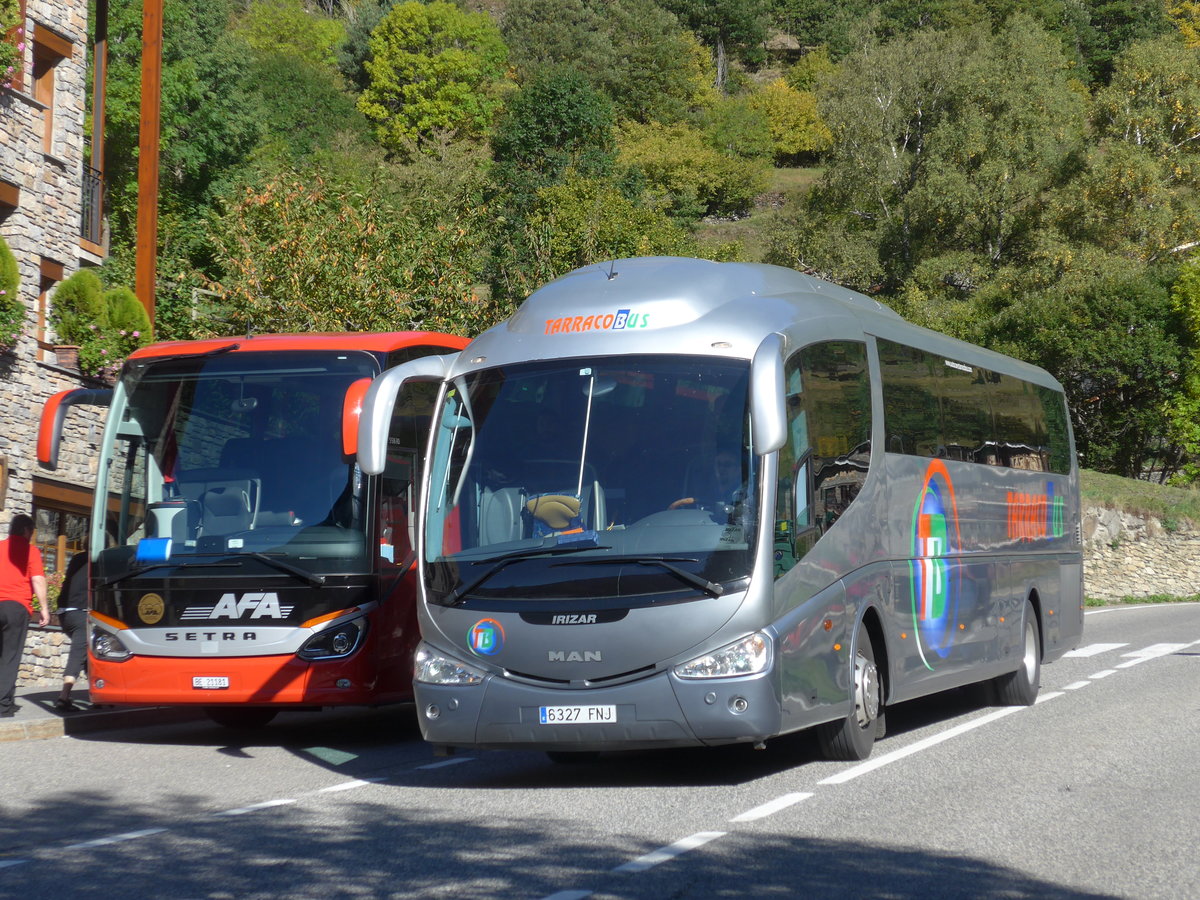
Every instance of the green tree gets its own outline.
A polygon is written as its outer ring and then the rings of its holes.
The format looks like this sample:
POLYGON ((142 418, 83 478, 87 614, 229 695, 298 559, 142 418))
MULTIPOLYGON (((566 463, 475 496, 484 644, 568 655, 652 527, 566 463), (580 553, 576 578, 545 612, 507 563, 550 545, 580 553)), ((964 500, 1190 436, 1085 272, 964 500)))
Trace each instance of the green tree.
POLYGON ((1029 19, 1017 17, 995 35, 981 28, 950 32, 920 32, 882 44, 871 44, 847 59, 822 90, 821 111, 834 136, 828 167, 790 233, 774 250, 777 259, 821 271, 857 288, 895 293, 923 265, 927 272, 934 259, 951 253, 941 279, 967 301, 979 283, 1005 266, 1025 263, 1038 245, 1044 195, 1061 184, 1084 133, 1086 108, 1072 81, 1057 41, 1029 19), (972 278, 962 280, 963 252, 971 257, 972 278))
POLYGON ((232 31, 253 50, 261 54, 283 53, 296 56, 314 65, 333 67, 336 63, 336 51, 345 41, 345 29, 342 23, 312 10, 300 0, 252 0, 244 14, 236 19, 232 31))
POLYGON ((346 32, 344 42, 337 50, 338 67, 350 84, 360 93, 369 85, 369 77, 365 64, 372 58, 369 44, 371 35, 394 4, 394 0, 363 0, 350 6, 351 14, 346 23, 346 32))
POLYGON ((1133 44, 1115 59, 1111 84, 1095 92, 1093 126, 1096 140, 1087 153, 1081 173, 1060 200, 1062 227, 1068 234, 1116 253, 1147 262, 1195 247, 1200 225, 1196 191, 1200 184, 1200 59, 1197 51, 1184 47, 1177 36, 1133 44))
POLYGON ((646 204, 661 208, 678 220, 693 220, 704 215, 729 215, 747 212, 755 197, 765 189, 769 166, 763 161, 728 155, 712 148, 702 130, 683 123, 664 125, 653 122, 644 125, 628 121, 618 133, 619 166, 636 173, 644 187, 643 193, 646 204))
POLYGON ((1162 453, 1170 427, 1168 410, 1187 394, 1183 376, 1192 345, 1180 310, 1172 300, 1170 287, 1175 275, 1174 269, 1148 270, 1129 269, 1129 274, 1097 277, 1077 286, 1062 285, 1026 298, 993 324, 992 346, 1037 362, 1051 371, 1063 383, 1072 413, 1076 443, 1086 467, 1129 477, 1140 476, 1150 460, 1162 453))
POLYGON ((704 110, 699 119, 708 144, 721 153, 750 160, 771 159, 776 151, 771 125, 766 113, 744 96, 720 98, 704 110))
POLYGON ((257 55, 249 67, 260 109, 262 136, 256 153, 257 157, 280 157, 286 160, 302 158, 332 146, 340 140, 366 145, 373 142, 370 125, 355 105, 354 98, 341 88, 339 76, 324 65, 316 65, 294 54, 265 52, 257 55))
POLYGON ((439 135, 462 137, 486 135, 503 100, 507 49, 493 20, 485 13, 470 13, 442 0, 424 3, 411 0, 391 8, 374 32, 370 42, 372 58, 364 64, 371 81, 358 100, 359 109, 374 123, 379 143, 392 152, 405 153, 412 147, 429 151, 439 135))
POLYGON ((553 68, 573 68, 587 75, 611 100, 619 117, 641 121, 677 121, 711 102, 713 76, 707 50, 654 0, 510 0, 501 25, 520 79, 530 81, 538 71, 553 68))
POLYGON ((217 264, 223 273, 217 286, 227 310, 228 323, 240 331, 436 329, 472 334, 492 323, 494 308, 475 296, 473 274, 479 266, 479 240, 486 230, 487 209, 479 200, 476 159, 418 159, 408 166, 394 166, 345 154, 256 177, 232 194, 211 226, 217 264))
POLYGON ((615 116, 611 102, 580 72, 569 69, 549 69, 537 74, 511 97, 492 137, 492 148, 496 166, 496 178, 519 204, 537 189, 557 182, 570 170, 586 177, 607 177, 612 171, 616 153, 614 133, 615 116))
POLYGON ((749 105, 763 113, 768 123, 775 160, 781 165, 794 164, 803 157, 810 157, 827 149, 832 142, 832 135, 818 113, 816 96, 812 92, 796 90, 781 78, 767 84, 749 98, 749 105))
POLYGON ((677 15, 682 23, 698 35, 703 43, 712 49, 716 70, 716 87, 724 89, 728 76, 729 54, 748 63, 759 64, 763 60, 762 47, 766 39, 769 16, 769 0, 663 0, 663 6, 677 15))

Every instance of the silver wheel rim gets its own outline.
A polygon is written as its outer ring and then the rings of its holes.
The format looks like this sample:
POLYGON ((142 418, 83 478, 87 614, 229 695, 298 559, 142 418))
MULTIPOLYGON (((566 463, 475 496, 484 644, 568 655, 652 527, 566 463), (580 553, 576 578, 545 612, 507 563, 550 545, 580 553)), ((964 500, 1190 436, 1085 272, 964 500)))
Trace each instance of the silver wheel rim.
POLYGON ((1031 620, 1026 622, 1025 635, 1025 642, 1023 664, 1027 680, 1032 685, 1036 677, 1038 660, 1037 638, 1034 624, 1031 620))
POLYGON ((857 721, 860 727, 866 728, 877 718, 879 711, 880 697, 878 669, 875 664, 860 652, 856 655, 855 668, 855 709, 857 721))

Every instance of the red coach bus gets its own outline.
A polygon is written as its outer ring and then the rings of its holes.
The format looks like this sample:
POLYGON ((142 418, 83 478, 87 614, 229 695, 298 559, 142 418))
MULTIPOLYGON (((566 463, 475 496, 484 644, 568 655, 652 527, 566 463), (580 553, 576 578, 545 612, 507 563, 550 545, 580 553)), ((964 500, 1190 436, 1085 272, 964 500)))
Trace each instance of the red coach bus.
POLYGON ((377 334, 267 335, 151 345, 131 354, 113 390, 69 390, 53 396, 43 412, 37 453, 44 468, 55 469, 65 412, 77 403, 109 406, 99 460, 89 544, 89 683, 93 702, 116 705, 196 705, 221 724, 242 728, 265 724, 281 709, 399 702, 412 699, 411 657, 417 641, 413 563, 415 490, 437 384, 416 383, 395 407, 384 472, 368 476, 356 464, 358 420, 363 395, 378 373, 420 357, 456 352, 468 342, 445 333, 409 332, 377 334))

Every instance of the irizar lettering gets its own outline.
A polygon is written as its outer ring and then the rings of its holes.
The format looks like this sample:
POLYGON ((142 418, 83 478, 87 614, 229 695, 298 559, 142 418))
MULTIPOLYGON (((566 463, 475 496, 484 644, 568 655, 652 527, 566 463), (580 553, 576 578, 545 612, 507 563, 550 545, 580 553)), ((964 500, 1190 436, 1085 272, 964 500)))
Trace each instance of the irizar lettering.
POLYGON ((548 661, 553 662, 597 662, 602 661, 602 655, 600 651, 590 650, 577 651, 577 650, 566 651, 556 650, 552 650, 548 652, 548 661))
POLYGON ((556 614, 551 617, 551 624, 555 625, 568 624, 595 624, 597 620, 597 614, 593 613, 589 614, 556 614))

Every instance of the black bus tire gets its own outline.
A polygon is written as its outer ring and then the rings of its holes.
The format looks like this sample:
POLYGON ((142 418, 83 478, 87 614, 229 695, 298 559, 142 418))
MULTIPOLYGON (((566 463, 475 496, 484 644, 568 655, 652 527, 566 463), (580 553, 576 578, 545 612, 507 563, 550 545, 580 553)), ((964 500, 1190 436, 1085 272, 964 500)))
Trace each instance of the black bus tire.
POLYGON ((854 677, 854 707, 844 719, 817 726, 817 737, 822 754, 830 760, 855 761, 866 759, 870 755, 876 736, 882 736, 886 729, 883 701, 883 684, 876 665, 874 649, 866 628, 860 624, 857 632, 854 677))
POLYGON ((1036 701, 1040 684, 1041 650, 1039 625, 1033 604, 1027 599, 1025 603, 1023 629, 1021 666, 1015 671, 998 677, 992 682, 998 704, 1005 706, 1030 706, 1036 701))

